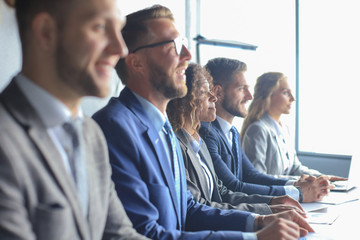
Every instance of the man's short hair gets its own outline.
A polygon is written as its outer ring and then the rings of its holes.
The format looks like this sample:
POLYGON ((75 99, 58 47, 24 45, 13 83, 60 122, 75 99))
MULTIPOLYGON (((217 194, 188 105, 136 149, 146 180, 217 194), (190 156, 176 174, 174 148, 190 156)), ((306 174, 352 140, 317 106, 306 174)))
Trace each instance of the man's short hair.
MULTIPOLYGON (((126 23, 122 31, 122 34, 126 44, 128 47, 130 53, 139 46, 142 45, 147 44, 148 38, 148 34, 149 32, 146 23, 147 20, 155 19, 160 18, 167 18, 174 22, 174 18, 172 12, 167 8, 163 6, 159 5, 153 5, 152 7, 146 8, 130 14, 126 18, 126 23)), ((127 73, 125 61, 124 59, 120 59, 120 60, 115 68, 123 84, 126 84, 127 80, 127 73)))
POLYGON ((57 20, 58 26, 61 29, 63 21, 66 17, 68 12, 71 7, 69 3, 76 2, 72 0, 16 0, 15 5, 16 16, 18 24, 20 38, 23 51, 23 55, 26 50, 26 45, 27 31, 31 30, 31 25, 34 17, 41 12, 47 12, 57 20))
POLYGON ((247 67, 245 63, 235 59, 233 59, 218 57, 220 58, 215 58, 208 61, 208 62, 205 66, 206 70, 210 73, 213 79, 213 85, 220 85, 226 87, 227 85, 233 81, 233 77, 235 73, 246 71, 247 67))

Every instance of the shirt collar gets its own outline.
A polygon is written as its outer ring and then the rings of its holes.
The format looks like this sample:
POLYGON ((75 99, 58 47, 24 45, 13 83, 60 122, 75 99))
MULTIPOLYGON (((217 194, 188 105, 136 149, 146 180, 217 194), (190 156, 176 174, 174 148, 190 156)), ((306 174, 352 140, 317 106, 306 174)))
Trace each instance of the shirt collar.
MULTIPOLYGON (((29 101, 32 106, 39 115, 41 119, 44 123, 47 128, 52 128, 56 126, 60 125, 67 121, 69 121, 72 117, 70 110, 60 101, 52 95, 42 88, 33 82, 31 80, 21 73, 16 76, 15 80, 20 89, 29 101)), ((78 119, 83 120, 83 114, 81 108, 79 108, 77 116, 74 118, 78 119)))
POLYGON ((216 116, 216 120, 217 119, 220 126, 220 127, 225 134, 228 135, 229 135, 229 133, 231 129, 232 125, 227 122, 227 121, 222 118, 218 116, 216 116))
POLYGON ((267 113, 264 113, 267 115, 265 115, 269 120, 270 118, 270 121, 275 129, 276 129, 276 132, 278 136, 282 136, 283 135, 282 133, 282 129, 281 125, 277 122, 267 113))
POLYGON ((161 113, 161 111, 157 108, 150 102, 144 98, 137 94, 131 90, 132 92, 138 100, 143 107, 150 118, 151 119, 154 126, 157 131, 160 132, 162 129, 167 119, 167 117, 166 113, 161 113))
POLYGON ((197 154, 198 154, 201 148, 202 143, 202 139, 200 138, 199 142, 190 135, 186 130, 187 129, 184 129, 187 135, 189 140, 190 140, 190 144, 192 148, 196 155, 197 154))

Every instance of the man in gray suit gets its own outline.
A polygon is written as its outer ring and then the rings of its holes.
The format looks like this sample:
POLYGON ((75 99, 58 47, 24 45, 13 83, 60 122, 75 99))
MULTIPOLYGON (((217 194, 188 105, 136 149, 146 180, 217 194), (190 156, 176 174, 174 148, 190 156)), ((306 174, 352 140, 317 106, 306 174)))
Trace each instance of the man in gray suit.
POLYGON ((108 158, 107 146, 101 131, 93 120, 83 115, 79 106, 82 96, 107 96, 110 72, 120 57, 125 57, 128 51, 120 33, 124 20, 119 13, 114 0, 16 0, 16 11, 23 53, 23 69, 0 95, 0 239, 72 239, 146 239, 134 230, 114 189, 108 158))

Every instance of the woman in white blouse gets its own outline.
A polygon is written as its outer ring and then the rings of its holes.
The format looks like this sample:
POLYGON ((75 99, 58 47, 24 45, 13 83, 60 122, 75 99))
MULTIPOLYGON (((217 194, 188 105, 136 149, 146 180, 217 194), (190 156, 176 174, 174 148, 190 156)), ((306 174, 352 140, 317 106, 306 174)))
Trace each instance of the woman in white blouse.
MULTIPOLYGON (((254 98, 249 107, 248 114, 243 124, 241 132, 242 145, 246 154, 255 167, 261 172, 273 175, 299 176, 303 174, 315 176, 323 175, 319 171, 306 167, 299 161, 291 140, 288 128, 280 120, 282 114, 289 114, 291 109, 292 104, 295 100, 287 81, 287 77, 283 73, 277 72, 268 72, 259 77, 255 86, 254 98)), ((339 180, 340 178, 331 176, 329 180, 339 180)))

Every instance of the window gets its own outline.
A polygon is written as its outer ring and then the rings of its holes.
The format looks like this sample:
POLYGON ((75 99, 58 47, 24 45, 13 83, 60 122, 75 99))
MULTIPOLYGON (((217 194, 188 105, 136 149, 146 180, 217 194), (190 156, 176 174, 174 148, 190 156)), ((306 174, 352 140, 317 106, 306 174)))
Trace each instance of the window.
POLYGON ((360 36, 358 32, 358 25, 360 18, 358 11, 358 2, 354 0, 321 0, 313 1, 305 0, 299 2, 299 94, 298 99, 299 109, 299 120, 298 147, 300 151, 348 155, 352 153, 357 143, 354 139, 359 133, 355 129, 359 124, 359 108, 358 86, 359 78, 360 36))
MULTIPOLYGON (((248 43, 258 46, 257 51, 252 51, 233 48, 221 47, 205 45, 200 45, 200 62, 203 66, 210 59, 217 57, 226 57, 238 59, 246 63, 248 67, 247 75, 247 80, 252 91, 256 82, 256 78, 262 74, 269 71, 279 71, 285 73, 288 77, 289 84, 295 87, 295 2, 287 0, 254 0, 250 1, 246 0, 207 0, 201 1, 200 24, 199 33, 207 39, 213 39, 230 40, 248 43)), ((291 114, 282 119, 288 122, 295 135, 294 125, 295 109, 291 114)), ((242 118, 237 118, 234 122, 240 131, 242 122, 242 118)), ((193 61, 195 61, 195 56, 193 52, 193 61)))

